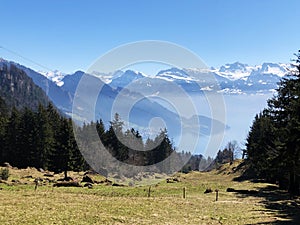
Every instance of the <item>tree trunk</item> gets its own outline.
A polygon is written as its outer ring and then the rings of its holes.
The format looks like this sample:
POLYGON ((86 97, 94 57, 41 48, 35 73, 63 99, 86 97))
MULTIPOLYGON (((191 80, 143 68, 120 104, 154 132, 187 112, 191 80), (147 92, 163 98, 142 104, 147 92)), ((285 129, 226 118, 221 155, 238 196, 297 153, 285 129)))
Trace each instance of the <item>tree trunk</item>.
POLYGON ((67 180, 67 176, 68 178, 67 174, 67 170, 65 170, 64 173, 64 180, 67 180))
POLYGON ((299 189, 300 183, 300 179, 298 175, 297 176, 295 172, 293 169, 290 173, 289 188, 288 190, 291 195, 292 196, 299 195, 300 193, 299 189))

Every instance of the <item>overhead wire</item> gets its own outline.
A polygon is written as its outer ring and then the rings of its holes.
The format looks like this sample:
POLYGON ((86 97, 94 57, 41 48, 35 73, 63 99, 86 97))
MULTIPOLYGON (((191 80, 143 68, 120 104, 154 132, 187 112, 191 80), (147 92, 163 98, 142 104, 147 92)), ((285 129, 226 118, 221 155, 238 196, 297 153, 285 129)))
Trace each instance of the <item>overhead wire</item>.
POLYGON ((0 49, 2 49, 10 53, 23 59, 24 60, 36 65, 42 68, 47 70, 48 71, 52 71, 54 70, 50 68, 35 61, 16 52, 10 49, 9 49, 6 47, 0 45, 0 49))

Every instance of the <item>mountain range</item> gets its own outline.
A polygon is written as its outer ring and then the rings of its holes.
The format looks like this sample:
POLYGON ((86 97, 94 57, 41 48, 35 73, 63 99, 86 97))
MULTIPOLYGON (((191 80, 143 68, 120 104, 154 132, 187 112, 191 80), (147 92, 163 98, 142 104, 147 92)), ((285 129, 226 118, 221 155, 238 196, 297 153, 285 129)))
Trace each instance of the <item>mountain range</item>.
MULTIPOLYGON (((124 88, 133 83, 137 84, 136 91, 143 91, 147 90, 154 93, 158 91, 172 91, 167 86, 171 83, 175 83, 189 93, 214 90, 216 83, 220 93, 229 94, 259 94, 269 92, 273 92, 281 78, 285 76, 289 73, 290 65, 281 63, 263 63, 260 65, 254 66, 250 66, 246 64, 236 62, 231 64, 227 64, 218 68, 201 69, 193 68, 183 68, 185 69, 171 68, 159 71, 155 76, 154 74, 147 75, 139 71, 128 70, 124 71, 117 71, 111 74, 97 75, 104 83, 109 85, 114 88, 124 88), (213 76, 215 80, 211 80, 213 76)), ((64 74, 58 71, 46 72, 39 73, 67 92, 70 88, 74 91, 84 72, 78 71, 73 74, 64 74)))
MULTIPOLYGON (((217 132, 221 132, 225 128, 229 129, 228 124, 224 124, 224 122, 213 119, 208 116, 196 114, 188 115, 178 115, 178 112, 155 98, 158 94, 165 93, 172 97, 177 96, 181 93, 189 95, 201 95, 204 93, 216 91, 226 95, 262 95, 266 93, 271 93, 277 88, 277 84, 281 78, 287 75, 289 71, 289 65, 285 64, 265 63, 258 66, 251 66, 237 62, 232 64, 227 64, 218 68, 201 69, 193 68, 171 68, 159 71, 156 75, 147 75, 141 72, 132 70, 120 71, 96 77, 86 74, 82 71, 77 71, 72 74, 65 74, 59 71, 49 72, 37 72, 20 64, 2 59, 0 59, 0 67, 13 65, 26 73, 33 81, 38 86, 44 91, 52 102, 63 112, 71 117, 72 113, 73 100, 75 96, 81 104, 80 110, 75 110, 77 114, 72 118, 77 118, 77 123, 89 122, 85 116, 84 108, 88 110, 92 109, 96 119, 101 118, 107 126, 112 119, 115 112, 118 112, 123 119, 127 119, 128 125, 137 129, 145 136, 150 136, 152 131, 149 128, 149 122, 156 118, 161 118, 168 129, 171 136, 176 139, 183 131, 192 133, 199 130, 201 135, 209 136, 211 133, 212 122, 217 126, 217 132), (81 94, 75 93, 80 81, 83 77, 89 77, 91 88, 95 83, 102 87, 95 103, 90 102, 90 93, 97 90, 93 90, 87 86, 87 93, 81 94), (135 102, 127 113, 128 106, 135 102), (197 121, 199 121, 200 127, 197 127, 197 121)), ((177 104, 185 105, 186 101, 185 99, 177 104)), ((198 135, 197 132, 192 135, 198 135)))
POLYGON ((289 72, 290 65, 286 64, 267 63, 257 66, 251 66, 237 62, 232 64, 227 64, 217 69, 216 68, 204 69, 196 69, 192 68, 182 69, 172 68, 160 71, 154 76, 148 76, 138 72, 128 70, 122 73, 118 72, 118 76, 105 76, 106 83, 116 88, 121 87, 123 88, 135 81, 139 90, 151 89, 153 92, 165 90, 169 92, 171 90, 165 87, 167 83, 175 83, 189 93, 196 92, 215 90, 217 84, 220 93, 229 94, 257 94, 269 92, 273 92, 277 88, 277 84, 282 77, 286 76, 289 72))

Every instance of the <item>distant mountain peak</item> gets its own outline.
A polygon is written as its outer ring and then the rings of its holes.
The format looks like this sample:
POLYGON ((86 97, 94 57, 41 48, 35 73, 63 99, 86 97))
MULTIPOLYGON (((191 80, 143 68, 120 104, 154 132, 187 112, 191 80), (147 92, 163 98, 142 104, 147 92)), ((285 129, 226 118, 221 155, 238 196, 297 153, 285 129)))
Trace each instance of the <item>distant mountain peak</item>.
POLYGON ((288 68, 289 66, 284 64, 268 63, 263 63, 259 69, 258 68, 259 73, 264 74, 272 74, 277 75, 281 77, 285 76, 288 72, 288 68))
POLYGON ((189 76, 184 70, 174 67, 172 67, 172 68, 164 70, 162 70, 155 76, 164 76, 175 75, 179 77, 185 77, 185 78, 189 76))
POLYGON ((147 76, 142 73, 137 71, 131 70, 126 70, 126 71, 121 73, 119 70, 118 75, 118 76, 112 80, 109 84, 110 86, 115 87, 124 87, 133 82, 139 79, 146 77, 147 76))
POLYGON ((62 80, 66 74, 65 74, 62 72, 58 70, 55 70, 51 71, 47 71, 49 72, 42 71, 38 71, 40 74, 44 76, 48 79, 52 81, 58 85, 58 86, 62 86, 63 84, 62 80))
POLYGON ((226 66, 221 66, 219 70, 219 72, 231 72, 240 71, 244 72, 247 71, 248 64, 244 64, 239 62, 234 62, 236 63, 229 64, 229 63, 224 65, 226 66))
POLYGON ((193 78, 188 74, 187 70, 181 69, 179 69, 174 67, 169 69, 163 70, 162 70, 154 77, 159 79, 163 79, 162 80, 173 82, 171 81, 186 82, 190 83, 189 82, 193 81, 193 78))
POLYGON ((126 76, 128 77, 129 76, 138 76, 136 77, 141 78, 147 76, 141 72, 133 70, 126 70, 121 76, 127 77, 126 76))

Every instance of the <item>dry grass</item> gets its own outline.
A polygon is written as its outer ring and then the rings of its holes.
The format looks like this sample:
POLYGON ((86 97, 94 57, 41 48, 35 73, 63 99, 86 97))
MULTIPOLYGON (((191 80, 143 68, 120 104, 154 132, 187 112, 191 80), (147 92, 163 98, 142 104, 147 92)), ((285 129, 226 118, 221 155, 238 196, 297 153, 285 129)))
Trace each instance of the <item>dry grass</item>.
MULTIPOLYGON (((231 171, 236 165, 227 165, 222 172, 214 171, 207 173, 193 172, 189 174, 176 174, 181 182, 169 183, 165 181, 151 187, 151 197, 147 198, 148 186, 134 187, 114 187, 103 184, 94 185, 93 189, 72 187, 64 188, 53 188, 49 182, 34 191, 34 178, 43 176, 43 174, 32 168, 24 170, 10 170, 12 174, 7 184, 12 184, 12 179, 18 179, 21 184, 9 185, 2 183, 0 193, 0 224, 173 224, 259 224, 266 224, 291 218, 281 216, 282 209, 270 209, 266 202, 266 196, 263 194, 255 196, 243 196, 226 192, 226 188, 261 190, 272 185, 263 183, 239 182, 233 182, 232 178, 238 175, 231 171), (205 188, 219 189, 219 201, 215 202, 215 193, 204 194, 205 188), (184 186, 188 192, 185 200, 182 196, 184 186), (32 176, 32 178, 23 178, 27 176, 32 176)), ((72 173, 71 176, 80 181, 84 173, 72 173)), ((58 174, 50 179, 57 179, 63 175, 58 174)), ((288 204, 288 200, 281 200, 288 204)))

